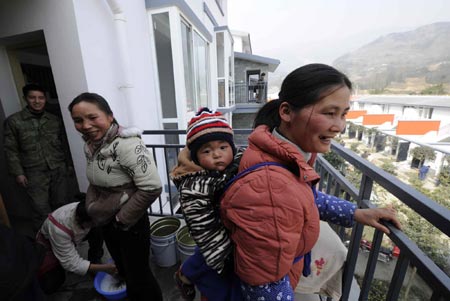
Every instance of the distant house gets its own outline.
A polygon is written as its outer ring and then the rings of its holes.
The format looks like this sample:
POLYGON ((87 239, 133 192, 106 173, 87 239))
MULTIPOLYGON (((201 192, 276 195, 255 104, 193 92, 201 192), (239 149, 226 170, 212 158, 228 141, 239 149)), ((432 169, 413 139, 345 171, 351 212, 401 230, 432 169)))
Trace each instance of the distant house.
POLYGON ((258 110, 267 100, 267 96, 269 77, 269 72, 274 72, 280 63, 279 60, 258 55, 253 54, 251 43, 250 34, 245 32, 237 31, 233 30, 234 48, 235 102, 236 107, 233 113, 233 128, 251 128, 255 114, 258 110))
MULTIPOLYGON (((369 96, 361 96, 355 97, 352 101, 352 110, 366 111, 366 115, 381 114, 394 116, 393 122, 389 125, 384 125, 383 130, 390 131, 399 136, 406 135, 410 138, 414 138, 419 135, 422 142, 435 143, 449 142, 450 136, 450 96, 422 96, 400 95, 371 95, 369 96), (422 135, 426 135, 425 139, 422 135)), ((360 118, 364 119, 364 113, 360 118)))
MULTIPOLYGON (((387 135, 398 139, 397 145, 392 146, 392 155, 396 155, 397 161, 403 161, 410 157, 410 150, 416 147, 423 146, 428 146, 435 150, 436 158, 431 162, 432 168, 438 172, 444 163, 444 156, 450 154, 450 96, 408 95, 369 95, 365 96, 355 96, 352 102, 352 109, 349 113, 347 119, 353 123, 358 125, 362 125, 368 128, 376 128, 379 132, 373 141, 383 142, 379 146, 385 145, 387 135)), ((360 139, 362 135, 361 134, 357 136, 360 139)), ((370 135, 366 138, 370 139, 370 135)))

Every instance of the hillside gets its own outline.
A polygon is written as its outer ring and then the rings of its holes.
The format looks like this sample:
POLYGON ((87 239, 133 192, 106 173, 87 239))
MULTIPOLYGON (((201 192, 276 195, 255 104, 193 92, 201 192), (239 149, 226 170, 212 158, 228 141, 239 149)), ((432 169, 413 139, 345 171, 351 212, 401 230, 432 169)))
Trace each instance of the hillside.
POLYGON ((383 36, 364 46, 335 60, 333 65, 350 76, 352 80, 360 90, 367 90, 372 93, 403 93, 414 94, 419 93, 428 88, 428 93, 435 93, 439 94, 445 92, 450 93, 450 22, 441 22, 420 27, 412 31, 390 34, 383 36))

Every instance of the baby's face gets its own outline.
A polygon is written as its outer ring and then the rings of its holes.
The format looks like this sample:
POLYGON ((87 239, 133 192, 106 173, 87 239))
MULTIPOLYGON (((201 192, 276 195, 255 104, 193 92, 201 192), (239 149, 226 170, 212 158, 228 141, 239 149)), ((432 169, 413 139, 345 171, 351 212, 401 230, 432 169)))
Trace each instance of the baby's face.
POLYGON ((233 160, 233 151, 231 146, 228 142, 221 140, 215 140, 206 143, 201 146, 197 152, 197 158, 200 166, 207 170, 212 170, 223 171, 233 160))

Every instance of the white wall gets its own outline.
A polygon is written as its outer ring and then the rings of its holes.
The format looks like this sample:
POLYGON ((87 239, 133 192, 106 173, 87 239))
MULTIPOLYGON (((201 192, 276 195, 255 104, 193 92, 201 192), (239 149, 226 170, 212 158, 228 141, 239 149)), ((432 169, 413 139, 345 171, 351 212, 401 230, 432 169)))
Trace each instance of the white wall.
MULTIPOLYGON (((227 14, 226 10, 227 2, 223 0, 224 4, 223 10, 224 14, 223 16, 215 0, 187 0, 186 3, 192 11, 190 12, 186 11, 176 6, 172 6, 160 7, 149 9, 149 19, 151 19, 151 15, 165 12, 169 12, 172 49, 172 54, 174 74, 175 93, 177 104, 177 120, 173 121, 168 119, 164 122, 178 122, 179 128, 184 129, 194 112, 187 112, 185 98, 185 88, 184 73, 180 23, 181 19, 180 15, 209 43, 209 79, 208 94, 209 106, 214 109, 218 107, 217 63, 216 46, 216 38, 215 27, 227 26, 227 14), (212 37, 212 41, 208 40, 209 37, 204 36, 204 30, 198 27, 198 23, 192 15, 192 12, 201 23, 206 29, 208 33, 212 37), (212 16, 212 21, 209 15, 205 12, 204 2, 212 16)), ((227 58, 231 53, 232 49, 228 46, 228 52, 224 53, 227 58)), ((151 31, 151 42, 154 46, 155 40, 151 31)))
MULTIPOLYGON (((153 72, 156 67, 152 60, 152 51, 149 38, 149 26, 144 1, 118 1, 122 6, 127 19, 126 30, 132 80, 128 88, 120 88, 123 83, 123 67, 119 56, 117 36, 112 13, 106 1, 78 0, 74 1, 46 0, 37 1, 28 0, 2 1, 0 5, 0 38, 40 30, 44 31, 47 47, 71 150, 80 187, 83 191, 88 186, 85 174, 85 162, 80 135, 74 129, 67 107, 71 100, 80 93, 87 91, 99 93, 108 100, 117 119, 124 125, 135 125, 143 129, 160 129, 159 100, 153 72)), ((9 97, 17 93, 11 81, 3 81, 3 77, 8 79, 8 72, 4 71, 7 66, 4 51, 0 50, 1 82, 0 97, 4 103, 7 98, 9 103, 3 105, 8 116, 16 107, 11 104, 17 101, 17 97, 9 97)), ((160 142, 161 138, 154 138, 155 142, 160 142)))
POLYGON ((402 113, 403 111, 402 106, 390 105, 389 106, 389 114, 395 114, 396 118, 400 118, 402 117, 402 113))
POLYGON ((234 50, 238 52, 244 52, 243 49, 243 42, 242 37, 235 35, 233 36, 234 42, 234 50))
POLYGON ((442 127, 450 124, 450 108, 434 108, 432 116, 433 121, 434 120, 441 120, 441 122, 440 126, 442 127))
MULTIPOLYGON (((6 117, 17 111, 21 109, 20 102, 20 97, 17 93, 13 77, 8 59, 7 53, 4 47, 0 47, 0 100, 6 117)), ((1 12, 0 17, 1 19, 1 12)))
MULTIPOLYGON (((78 37, 73 5, 71 1, 47 0, 38 1, 26 0, 19 0, 15 1, 1 1, 0 6, 0 38, 41 30, 44 32, 48 52, 64 121, 77 173, 79 179, 85 178, 81 167, 85 165, 84 157, 79 136, 74 130, 70 116, 66 108, 70 100, 78 93, 87 89, 87 85, 78 37)), ((5 103, 2 93, 17 94, 15 87, 9 83, 6 88, 6 92, 2 89, 0 96, 5 103)), ((11 103, 4 105, 6 115, 14 112, 5 109, 11 107, 11 103)))

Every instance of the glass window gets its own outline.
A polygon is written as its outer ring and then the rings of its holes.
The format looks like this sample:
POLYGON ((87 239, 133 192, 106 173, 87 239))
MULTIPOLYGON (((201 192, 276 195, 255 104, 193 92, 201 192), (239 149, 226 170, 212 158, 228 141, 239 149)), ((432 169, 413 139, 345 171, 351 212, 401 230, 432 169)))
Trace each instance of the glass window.
POLYGON ((183 53, 184 69, 184 74, 186 94, 186 99, 187 111, 195 111, 194 88, 194 77, 192 49, 192 31, 190 27, 182 21, 181 24, 182 46, 183 53))
POLYGON ((208 51, 208 44, 198 33, 194 32, 194 51, 195 73, 196 95, 196 108, 208 106, 208 99, 209 69, 208 58, 209 60, 208 51))
POLYGON ((152 15, 153 21, 156 53, 158 69, 159 81, 163 118, 176 118, 177 116, 173 68, 172 51, 170 27, 169 13, 161 13, 152 15))
POLYGON ((193 31, 191 27, 183 21, 181 23, 183 56, 184 66, 184 72, 186 88, 187 106, 187 111, 196 111, 198 108, 208 106, 209 78, 209 45, 197 32, 193 31))
POLYGON ((226 98, 225 91, 225 80, 223 79, 219 79, 218 82, 218 93, 219 107, 225 107, 225 96, 226 98))
POLYGON ((218 77, 221 78, 225 76, 224 65, 225 65, 224 46, 224 33, 219 31, 216 35, 216 41, 217 61, 217 67, 218 77))

